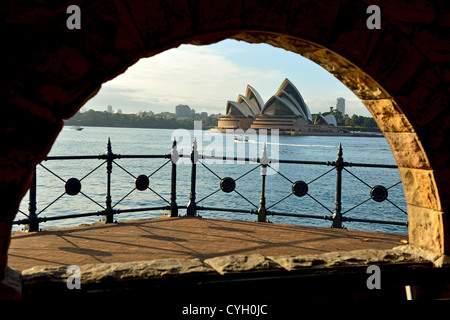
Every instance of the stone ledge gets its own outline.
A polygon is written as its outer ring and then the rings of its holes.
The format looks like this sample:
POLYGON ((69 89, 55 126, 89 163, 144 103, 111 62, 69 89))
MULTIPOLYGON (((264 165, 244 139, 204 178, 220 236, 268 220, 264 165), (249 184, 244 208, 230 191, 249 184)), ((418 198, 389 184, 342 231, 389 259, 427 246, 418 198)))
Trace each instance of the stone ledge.
MULTIPOLYGON (((21 271, 9 269, 12 281, 0 284, 1 300, 39 300, 96 297, 96 299, 115 297, 135 299, 150 296, 163 302, 175 292, 186 295, 201 296, 205 299, 222 297, 228 298, 227 289, 234 290, 233 297, 239 295, 243 299, 248 295, 265 299, 267 294, 273 298, 273 291, 282 295, 276 299, 290 298, 303 293, 294 288, 300 286, 307 287, 322 299, 324 292, 319 289, 324 286, 329 286, 332 281, 337 287, 346 283, 346 297, 357 297, 369 295, 365 286, 366 270, 369 265, 379 265, 384 272, 386 300, 391 298, 390 294, 411 281, 416 285, 424 284, 449 285, 444 283, 450 272, 448 257, 443 258, 434 253, 408 245, 403 245, 387 250, 375 249, 331 252, 313 255, 267 256, 260 254, 220 256, 208 259, 164 259, 119 263, 80 264, 81 290, 69 290, 67 286, 68 277, 67 266, 51 267, 37 266, 21 271), (364 291, 360 291, 362 282, 364 291)), ((342 298, 339 292, 329 292, 330 300, 338 297, 342 298)), ((315 299, 306 294, 305 299, 315 299)))
POLYGON ((20 271, 7 267, 6 271, 6 275, 4 279, 0 283, 0 300, 17 300, 21 299, 22 293, 22 279, 20 271))
POLYGON ((371 265, 381 265, 405 263, 412 264, 416 263, 425 264, 430 264, 438 257, 431 253, 425 251, 421 249, 417 249, 410 246, 401 246, 388 250, 378 250, 374 249, 366 250, 358 250, 343 252, 331 252, 318 255, 284 256, 271 256, 270 259, 276 262, 284 268, 289 271, 314 268, 358 267, 365 267, 371 265))
POLYGON ((276 261, 260 254, 254 254, 250 255, 241 255, 223 256, 207 259, 206 258, 205 263, 209 265, 222 275, 227 274, 239 273, 256 272, 271 271, 269 272, 280 271, 286 271, 286 269, 276 261))
MULTIPOLYGON (((159 259, 148 261, 129 262, 119 263, 110 263, 88 264, 79 266, 81 275, 81 284, 87 284, 115 281, 123 281, 137 279, 143 279, 190 275, 209 274, 215 273, 215 270, 197 258, 192 259, 159 259)), ((55 283, 65 283, 70 275, 67 272, 67 266, 55 267, 49 267, 37 266, 32 268, 22 271, 25 286, 32 286, 37 284, 46 282, 55 283)))

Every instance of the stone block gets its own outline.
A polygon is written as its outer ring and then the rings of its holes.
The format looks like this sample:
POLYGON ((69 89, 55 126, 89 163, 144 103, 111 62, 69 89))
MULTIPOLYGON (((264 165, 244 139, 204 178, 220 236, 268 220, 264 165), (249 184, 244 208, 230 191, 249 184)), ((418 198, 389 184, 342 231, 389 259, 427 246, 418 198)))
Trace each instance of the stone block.
POLYGON ((438 25, 443 26, 450 27, 450 10, 446 9, 445 8, 445 1, 442 1, 440 7, 437 11, 436 13, 438 17, 437 17, 436 21, 438 25))
POLYGON ((6 274, 5 278, 0 281, 0 300, 20 300, 22 297, 22 279, 20 271, 7 267, 6 274))
MULTIPOLYGON (((37 103, 62 114, 66 114, 64 108, 70 109, 74 101, 78 99, 90 85, 93 75, 89 73, 91 62, 81 51, 83 46, 77 48, 77 43, 73 41, 74 30, 69 30, 66 25, 66 12, 67 6, 61 3, 44 4, 19 1, 7 9, 8 20, 6 28, 10 31, 4 41, 9 44, 4 50, 6 59, 4 73, 10 82, 14 84, 16 90, 23 90, 23 96, 37 103)), ((77 30, 79 34, 87 35, 85 31, 77 30)))
POLYGON ((402 107, 405 114, 414 125, 416 131, 423 127, 440 113, 447 108, 450 103, 448 92, 448 81, 446 81, 444 74, 430 63, 422 65, 415 73, 413 77, 403 86, 396 96, 396 100, 402 107))
POLYGON ((432 167, 437 169, 443 167, 449 166, 450 162, 450 133, 448 124, 450 120, 450 111, 447 104, 447 108, 437 115, 425 125, 417 131, 419 137, 429 158, 430 163, 432 167))
POLYGON ((195 17, 197 30, 200 31, 214 31, 230 29, 241 29, 246 18, 242 13, 242 6, 233 2, 200 0, 200 1, 191 4, 191 12, 193 11, 197 12, 197 16, 195 17))
MULTIPOLYGON (((339 7, 339 14, 333 25, 332 35, 327 46, 348 59, 359 65, 363 64, 370 55, 380 37, 382 31, 377 29, 369 29, 367 26, 367 19, 369 16, 366 11, 368 6, 376 3, 366 4, 368 3, 349 1, 342 1, 339 7), (358 43, 357 47, 354 43, 358 43)), ((381 28, 385 28, 386 21, 381 18, 381 28)))
POLYGON ((252 43, 259 43, 264 42, 283 49, 297 53, 310 60, 318 64, 334 75, 340 81, 356 94, 360 99, 367 100, 390 99, 391 97, 377 82, 353 63, 336 53, 322 46, 312 42, 290 36, 278 34, 267 34, 255 32, 242 32, 231 37, 234 39, 245 41, 252 43))
POLYGON ((244 0, 242 4, 242 12, 243 26, 248 26, 252 29, 284 33, 286 30, 288 23, 288 18, 290 11, 291 1, 286 0, 276 1, 266 1, 262 4, 256 0, 244 0))
POLYGON ((352 91, 358 97, 363 100, 383 99, 390 98, 390 95, 372 78, 368 74, 364 72, 357 66, 343 57, 328 49, 315 45, 312 45, 300 53, 305 57, 319 64, 332 74, 352 91))
MULTIPOLYGON (((450 165, 447 159, 447 163, 442 165, 441 167, 437 167, 434 171, 434 175, 439 194, 441 201, 442 210, 449 213, 450 207, 450 165)), ((450 221, 448 221, 448 232, 450 235, 450 221)), ((450 242, 450 237, 449 240, 450 242)))
POLYGON ((441 206, 437 187, 434 178, 433 170, 417 169, 399 167, 399 171, 402 181, 405 195, 406 203, 410 205, 437 210, 441 210, 441 206))
POLYGON ((106 279, 126 280, 133 279, 144 279, 165 277, 200 274, 208 274, 215 273, 213 269, 197 258, 193 259, 179 259, 173 258, 171 259, 159 259, 139 262, 117 263, 113 263, 93 265, 87 265, 81 266, 82 281, 89 282, 100 282, 106 279))
POLYGON ((423 55, 402 32, 393 26, 387 25, 384 29, 371 55, 367 58, 365 63, 361 67, 366 73, 372 77, 387 91, 394 97, 404 84, 408 82, 420 65, 424 62, 425 58, 423 55))
POLYGON ((155 48, 163 46, 169 46, 169 43, 178 42, 182 39, 190 37, 194 34, 195 26, 192 21, 191 12, 188 1, 171 0, 165 1, 138 1, 133 0, 126 1, 130 14, 142 37, 147 51, 147 56, 154 55, 160 51, 155 48))
POLYGON ((41 9, 39 5, 24 4, 23 11, 35 14, 33 19, 26 19, 27 23, 41 19, 47 23, 36 23, 33 27, 25 28, 20 25, 10 25, 13 36, 7 49, 7 56, 14 57, 8 65, 7 73, 10 81, 25 92, 24 96, 29 99, 52 110, 58 117, 67 118, 74 114, 83 104, 90 97, 97 92, 102 82, 109 80, 124 71, 132 64, 138 60, 143 51, 143 45, 139 34, 124 4, 120 1, 111 1, 106 8, 102 3, 84 3, 81 7, 81 29, 69 30, 66 25, 66 20, 68 16, 65 11, 68 5, 52 3, 51 10, 41 9))
POLYGON ((350 18, 343 11, 343 5, 339 2, 328 0, 325 1, 295 1, 288 4, 278 1, 274 1, 273 3, 287 11, 289 18, 286 30, 288 34, 294 36, 313 41, 323 45, 327 44, 333 33, 340 29, 338 25, 342 20, 350 18))
POLYGON ((412 205, 408 205, 408 218, 409 226, 408 230, 409 234, 409 241, 411 245, 426 249, 439 254, 444 254, 445 252, 444 243, 446 235, 444 233, 445 227, 443 223, 444 221, 444 213, 441 211, 412 205))
POLYGON ((3 147, 0 151, 0 156, 6 157, 13 161, 20 163, 26 167, 31 167, 43 160, 50 150, 52 145, 63 126, 62 121, 57 118, 50 110, 24 98, 12 91, 6 95, 5 103, 8 105, 4 110, 4 114, 0 122, 1 125, 0 130, 3 141, 3 147))
POLYGON ((347 251, 333 252, 311 255, 287 256, 269 256, 270 259, 276 262, 284 268, 290 271, 306 270, 320 268, 353 267, 366 267, 370 265, 379 265, 397 263, 424 263, 431 262, 419 254, 414 252, 408 252, 403 246, 390 250, 381 250, 371 249, 347 251))
POLYGON ((384 135, 390 145, 393 154, 395 158, 396 162, 399 167, 405 167, 421 169, 431 169, 429 161, 420 141, 419 141, 416 133, 411 133, 403 132, 399 133, 395 132, 384 132, 384 135))
POLYGON ((399 21, 411 23, 421 23, 425 24, 434 22, 435 16, 434 4, 430 1, 414 0, 392 0, 390 1, 384 1, 382 4, 382 15, 391 21, 399 21))
POLYGON ((70 43, 80 49, 89 59, 91 66, 99 76, 103 77, 102 81, 104 82, 113 78, 124 71, 141 57, 144 56, 144 44, 140 33, 134 21, 131 16, 127 6, 121 1, 111 1, 106 5, 100 2, 93 2, 83 6, 84 15, 80 32, 72 32, 70 35, 70 43))
POLYGON ((414 34, 414 43, 432 63, 448 63, 450 60, 450 50, 448 36, 449 31, 448 27, 432 28, 428 28, 424 27, 417 30, 414 34))
POLYGON ((33 175, 33 170, 30 168, 25 168, 16 162, 0 157, 0 170, 2 173, 0 176, 0 201, 3 205, 2 211, 0 216, 0 220, 11 224, 18 211, 22 199, 25 195, 31 184, 31 180, 33 175))
POLYGON ((407 118, 397 104, 391 99, 378 99, 374 100, 362 100, 363 103, 372 114, 379 127, 384 133, 389 132, 413 132, 413 127, 407 118))
MULTIPOLYGON (((91 286, 97 283, 103 283, 136 280, 145 280, 157 278, 197 275, 204 275, 217 274, 215 270, 197 258, 193 259, 173 259, 159 259, 147 261, 89 264, 79 266, 80 268, 81 287, 86 286, 91 286)), ((22 271, 24 286, 29 288, 47 283, 54 284, 60 287, 65 286, 69 275, 67 272, 67 266, 53 267, 36 266, 22 271)))

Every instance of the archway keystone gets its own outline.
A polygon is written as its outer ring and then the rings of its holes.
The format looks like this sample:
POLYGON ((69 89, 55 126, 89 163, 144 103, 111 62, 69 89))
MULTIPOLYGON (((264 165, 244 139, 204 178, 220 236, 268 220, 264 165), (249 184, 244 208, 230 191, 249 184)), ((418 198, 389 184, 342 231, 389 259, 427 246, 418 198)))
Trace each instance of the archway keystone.
POLYGON ((67 4, 53 1, 30 2, 13 0, 1 3, 2 39, 6 44, 1 53, 5 66, 1 96, 5 113, 2 117, 0 160, 0 201, 4 205, 0 215, 0 279, 5 275, 10 227, 22 198, 29 186, 34 166, 44 159, 62 127, 62 120, 70 117, 99 90, 101 84, 119 75, 141 58, 151 56, 184 43, 209 44, 228 38, 255 43, 264 42, 302 55, 321 65, 347 86, 363 101, 384 133, 399 166, 408 206, 410 243, 442 255, 450 253, 449 217, 450 197, 450 138, 449 129, 450 118, 448 90, 450 74, 448 7, 444 0, 431 3, 425 0, 406 1, 396 0, 381 3, 382 21, 380 30, 369 30, 366 26, 368 0, 347 2, 327 1, 240 1, 226 0, 218 2, 165 0, 157 1, 119 1, 97 2, 77 1, 82 13, 81 29, 70 30, 66 28, 67 4))

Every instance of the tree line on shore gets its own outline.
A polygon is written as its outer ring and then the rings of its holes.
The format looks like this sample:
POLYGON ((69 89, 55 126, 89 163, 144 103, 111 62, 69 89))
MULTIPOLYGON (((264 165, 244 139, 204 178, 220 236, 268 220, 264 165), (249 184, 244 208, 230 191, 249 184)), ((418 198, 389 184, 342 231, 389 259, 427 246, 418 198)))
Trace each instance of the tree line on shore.
MULTIPOLYGON (((135 114, 123 114, 117 113, 113 114, 105 111, 98 111, 90 110, 82 113, 78 112, 70 119, 65 121, 65 125, 76 126, 120 127, 151 128, 158 128, 175 129, 179 128, 190 129, 194 129, 194 121, 202 121, 203 128, 209 128, 217 126, 219 120, 215 117, 207 117, 178 120, 174 118, 164 118, 156 116, 139 116, 135 114)), ((345 127, 379 131, 377 124, 372 117, 367 117, 355 115, 344 118, 338 110, 334 110, 321 115, 325 116, 332 113, 335 117, 339 127, 345 127)), ((314 120, 317 114, 312 114, 314 120)))

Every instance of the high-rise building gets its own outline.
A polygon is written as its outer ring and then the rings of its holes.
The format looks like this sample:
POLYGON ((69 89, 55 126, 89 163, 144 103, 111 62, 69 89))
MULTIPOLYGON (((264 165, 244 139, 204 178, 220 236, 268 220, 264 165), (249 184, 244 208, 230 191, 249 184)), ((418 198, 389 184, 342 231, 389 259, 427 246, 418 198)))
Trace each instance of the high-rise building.
POLYGON ((342 116, 345 116, 345 99, 341 97, 339 98, 337 98, 337 100, 336 107, 339 112, 341 112, 342 116))
POLYGON ((337 122, 333 114, 325 116, 319 114, 317 119, 314 122, 309 108, 300 93, 294 85, 289 79, 285 79, 280 86, 275 95, 265 102, 261 98, 254 88, 248 85, 245 95, 240 94, 236 101, 227 100, 226 109, 226 115, 219 118, 218 124, 214 131, 225 132, 231 129, 240 129, 245 130, 254 129, 255 131, 264 130, 279 130, 279 134, 299 135, 322 134, 334 134, 338 132, 337 122))
POLYGON ((107 108, 107 112, 109 113, 113 113, 113 107, 110 105, 108 105, 107 108))

